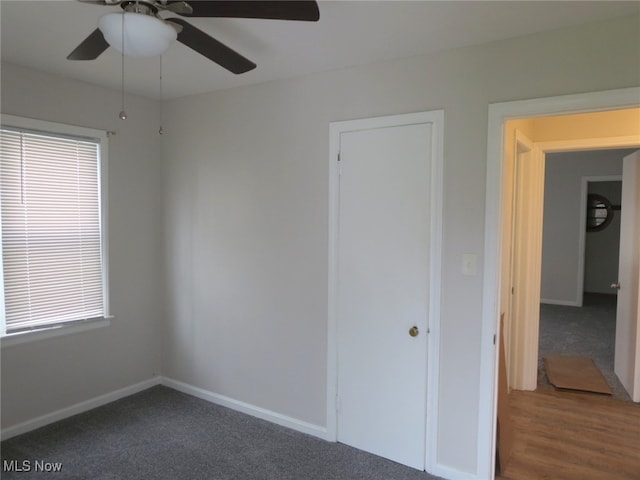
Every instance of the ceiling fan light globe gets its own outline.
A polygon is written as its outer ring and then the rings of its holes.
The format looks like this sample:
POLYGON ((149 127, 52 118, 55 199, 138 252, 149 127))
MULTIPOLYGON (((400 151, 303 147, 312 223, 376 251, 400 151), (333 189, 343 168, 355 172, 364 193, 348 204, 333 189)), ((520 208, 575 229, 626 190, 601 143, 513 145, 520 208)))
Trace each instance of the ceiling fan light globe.
POLYGON ((177 33, 175 29, 156 17, 139 13, 126 12, 122 13, 111 13, 103 15, 100 19, 98 26, 105 39, 110 46, 127 56, 138 57, 147 57, 163 55, 177 38, 177 33), (124 14, 124 46, 122 31, 123 19, 124 14))

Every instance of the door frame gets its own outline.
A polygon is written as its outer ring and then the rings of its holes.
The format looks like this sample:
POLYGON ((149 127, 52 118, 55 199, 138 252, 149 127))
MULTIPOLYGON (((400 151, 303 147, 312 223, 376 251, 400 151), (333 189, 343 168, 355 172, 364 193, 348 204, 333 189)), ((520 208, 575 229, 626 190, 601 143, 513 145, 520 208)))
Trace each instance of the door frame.
POLYGON ((430 208, 431 212, 430 227, 429 311, 427 349, 427 385, 425 470, 430 471, 436 463, 438 416, 438 387, 440 320, 442 236, 444 114, 444 110, 436 110, 370 118, 331 122, 330 127, 329 184, 328 307, 326 424, 328 441, 337 441, 337 383, 338 379, 337 322, 339 211, 339 171, 340 135, 345 132, 427 123, 431 125, 431 151, 430 208))
MULTIPOLYGON (((524 374, 525 382, 516 385, 516 388, 526 390, 535 390, 537 382, 539 326, 539 315, 528 318, 528 325, 523 329, 524 335, 520 342, 512 352, 514 359, 519 362, 520 372, 524 374), (522 350, 517 349, 524 346, 522 350)), ((635 136, 603 137, 593 139, 589 138, 567 141, 536 142, 535 146, 540 149, 543 156, 549 153, 557 153, 577 151, 589 151, 601 149, 633 148, 640 147, 640 135, 635 136)), ((576 306, 582 306, 582 297, 584 277, 584 258, 586 227, 586 217, 580 217, 580 236, 578 246, 578 283, 576 287, 576 293, 580 295, 576 300, 576 306)), ((581 194, 581 212, 586 210, 586 189, 581 194)), ((541 299, 538 291, 537 303, 541 303, 541 299)), ((541 256, 539 262, 541 267, 541 256)))
POLYGON ((508 179, 511 191, 510 198, 503 199, 510 204, 511 242, 508 261, 510 265, 509 294, 509 307, 505 311, 508 321, 509 330, 508 351, 509 364, 507 369, 510 388, 531 390, 537 379, 536 372, 531 372, 526 368, 533 360, 537 365, 538 335, 538 322, 530 320, 539 318, 541 263, 542 249, 542 238, 545 156, 538 146, 516 129, 515 137, 512 179, 508 179))
MULTIPOLYGON (((501 284, 500 271, 503 216, 504 134, 505 121, 512 119, 582 113, 636 107, 640 107, 640 86, 622 89, 490 104, 488 111, 487 169, 486 179, 484 253, 485 267, 483 278, 483 296, 481 340, 478 442, 477 470, 479 478, 495 478, 495 465, 497 397, 498 353, 495 342, 499 329, 500 305, 500 288, 501 284)), ((548 149, 540 145, 543 151, 548 149)))
MULTIPOLYGON (((585 271, 586 267, 586 217, 582 213, 580 217, 579 232, 578 257, 579 261, 578 268, 578 283, 576 291, 576 306, 582 307, 583 303, 585 271)), ((622 174, 618 175, 607 175, 585 176, 581 177, 580 210, 581 213, 586 211, 589 183, 608 182, 618 181, 622 182, 622 174)))

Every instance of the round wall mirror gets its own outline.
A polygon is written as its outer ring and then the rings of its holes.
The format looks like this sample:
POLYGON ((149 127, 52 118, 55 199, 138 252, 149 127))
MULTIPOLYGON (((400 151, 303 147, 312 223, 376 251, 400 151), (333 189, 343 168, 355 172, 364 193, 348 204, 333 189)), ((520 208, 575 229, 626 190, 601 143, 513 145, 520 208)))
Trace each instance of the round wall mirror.
POLYGON ((593 232, 602 230, 608 226, 613 218, 613 207, 610 201, 604 196, 596 194, 588 194, 587 199, 587 217, 586 228, 588 232, 593 232))

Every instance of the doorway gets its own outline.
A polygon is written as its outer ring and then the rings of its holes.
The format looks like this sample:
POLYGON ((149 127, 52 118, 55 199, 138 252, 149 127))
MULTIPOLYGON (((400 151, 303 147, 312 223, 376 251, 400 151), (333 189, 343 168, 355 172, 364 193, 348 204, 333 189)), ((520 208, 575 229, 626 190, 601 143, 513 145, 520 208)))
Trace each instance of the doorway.
POLYGON ((593 361, 611 389, 613 398, 629 401, 629 397, 614 372, 614 358, 617 291, 609 286, 617 282, 619 257, 622 174, 622 158, 635 149, 604 149, 553 153, 546 154, 541 289, 541 297, 537 378, 537 387, 552 388, 544 369, 543 358, 552 355, 564 355, 586 357, 593 361), (605 208, 592 208, 600 205, 605 208))
POLYGON ((437 384, 434 380, 437 370, 437 342, 439 327, 443 112, 439 111, 331 123, 330 230, 329 331, 327 421, 329 438, 421 470, 429 470, 435 450, 435 427, 437 423, 437 384))
MULTIPOLYGON (((621 145, 621 137, 599 137, 598 127, 603 117, 640 115, 636 108, 576 115, 564 115, 561 121, 556 117, 540 117, 532 119, 533 151, 539 150, 543 154, 531 157, 522 157, 517 147, 513 158, 506 157, 505 163, 515 163, 512 175, 505 175, 505 187, 512 182, 518 209, 509 211, 505 206, 505 239, 510 220, 514 225, 512 238, 503 244, 502 265, 509 274, 505 276, 507 291, 503 288, 500 303, 501 312, 505 314, 505 323, 513 334, 506 341, 510 387, 520 390, 535 390, 538 383, 538 351, 540 303, 581 306, 584 278, 584 234, 586 230, 586 199, 581 198, 582 174, 598 172, 598 158, 608 155, 606 163, 613 172, 621 173, 623 156, 633 150, 608 150, 609 145, 631 147, 638 141, 626 138, 621 145), (555 135, 571 134, 573 122, 583 123, 582 131, 589 131, 583 126, 587 120, 594 126, 590 137, 582 139, 545 141, 544 130, 546 122, 553 125, 555 135), (556 162, 560 167, 551 172, 549 186, 556 186, 545 193, 543 184, 548 156, 551 160, 559 155, 566 160, 556 162), (600 144, 600 151, 590 153, 588 147, 595 139, 600 144), (543 209, 545 229, 544 252, 542 239, 543 209)), ((619 363, 632 364, 636 360, 617 356, 616 371, 619 363)), ((619 327, 634 320, 620 317, 619 327)), ((628 356, 635 356, 635 351, 628 351, 628 356)), ((634 208, 633 200, 626 208, 634 208)), ((514 128, 509 121, 505 128, 514 128)), ((635 336, 635 329, 627 328, 635 336)))
MULTIPOLYGON (((482 335, 480 419, 479 436, 487 440, 479 444, 479 472, 489 478, 493 478, 495 471, 494 459, 495 445, 495 435, 498 351, 495 347, 495 339, 498 331, 501 308, 500 295, 502 285, 501 270, 501 263, 503 243, 503 178, 505 167, 505 155, 503 141, 505 137, 505 122, 510 119, 568 115, 583 112, 611 111, 639 106, 640 88, 629 88, 620 90, 492 104, 489 108, 488 149, 486 196, 485 225, 485 258, 482 335)), ((610 147, 626 147, 640 144, 640 134, 636 133, 621 136, 607 145, 610 147)), ((594 149, 603 147, 597 140, 591 139, 588 145, 582 144, 579 149, 594 149)), ((570 150, 572 141, 564 141, 565 150, 570 150)))

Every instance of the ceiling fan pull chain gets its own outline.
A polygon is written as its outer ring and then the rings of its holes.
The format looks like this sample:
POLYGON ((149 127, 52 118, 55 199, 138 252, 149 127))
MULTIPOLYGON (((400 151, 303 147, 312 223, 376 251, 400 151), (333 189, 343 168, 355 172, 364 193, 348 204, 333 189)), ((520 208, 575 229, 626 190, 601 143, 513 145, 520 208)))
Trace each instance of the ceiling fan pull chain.
POLYGON ((121 27, 122 35, 122 42, 121 65, 121 110, 118 117, 122 120, 126 120, 127 116, 125 109, 125 14, 123 11, 122 16, 122 29, 121 27))
POLYGON ((160 108, 160 124, 158 132, 161 136, 164 133, 162 123, 163 125, 163 87, 162 64, 162 54, 159 57, 159 86, 160 108))

